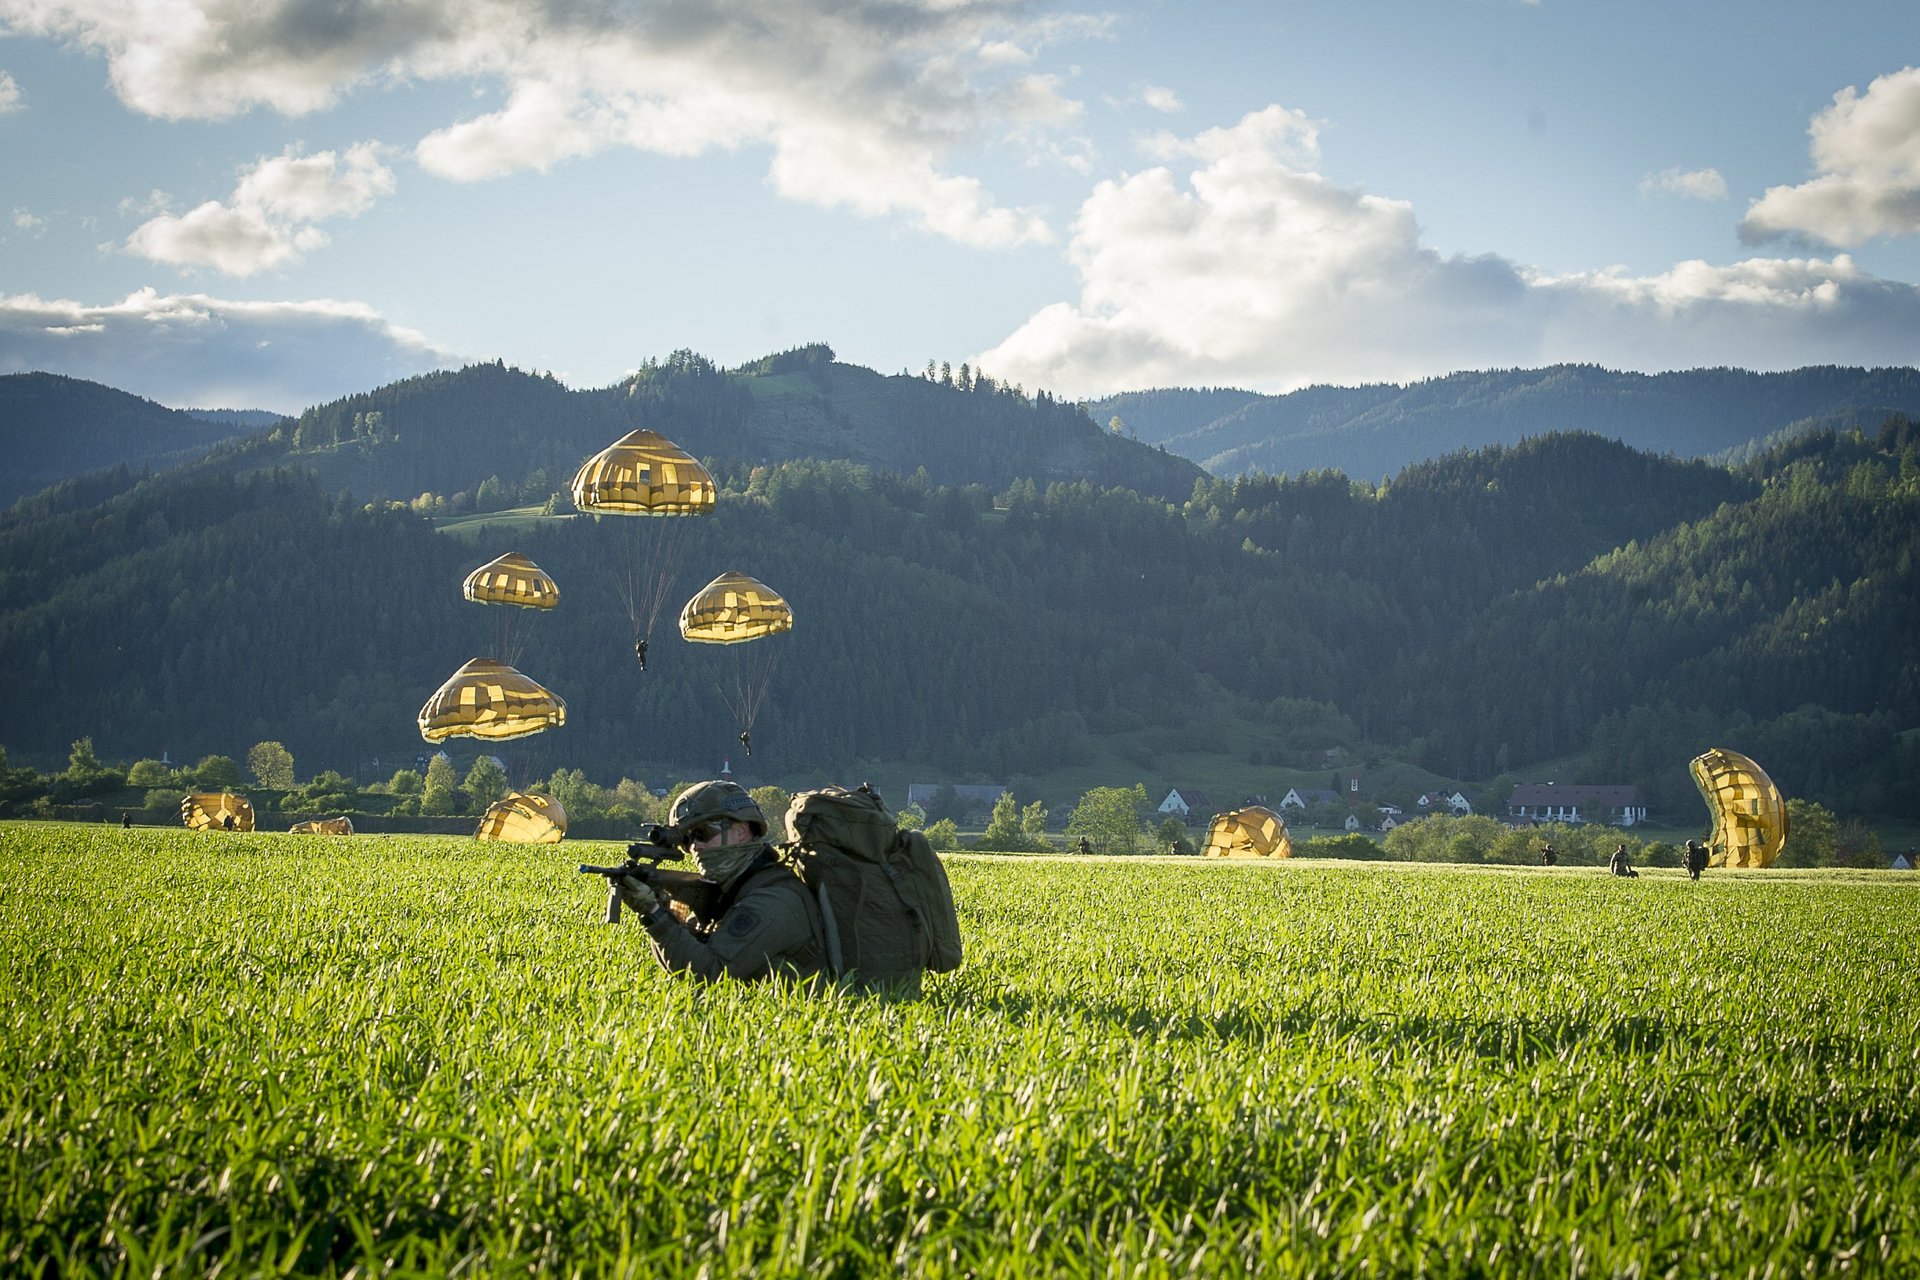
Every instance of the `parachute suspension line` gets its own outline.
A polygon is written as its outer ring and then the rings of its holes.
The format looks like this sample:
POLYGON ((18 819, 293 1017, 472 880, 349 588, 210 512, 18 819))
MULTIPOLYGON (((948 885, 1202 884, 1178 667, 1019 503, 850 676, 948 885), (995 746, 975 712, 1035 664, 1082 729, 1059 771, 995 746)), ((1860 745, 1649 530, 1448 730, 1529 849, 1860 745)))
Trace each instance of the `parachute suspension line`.
POLYGON ((778 663, 779 653, 760 642, 753 645, 748 653, 742 654, 731 675, 732 691, 719 681, 715 683, 716 691, 733 715, 743 736, 742 741, 751 750, 745 735, 751 734, 771 683, 771 676, 778 663))
POLYGON ((645 619, 645 637, 649 638, 667 598, 676 573, 676 561, 682 534, 681 519, 677 517, 656 518, 652 554, 650 558, 651 575, 646 585, 642 612, 645 619))

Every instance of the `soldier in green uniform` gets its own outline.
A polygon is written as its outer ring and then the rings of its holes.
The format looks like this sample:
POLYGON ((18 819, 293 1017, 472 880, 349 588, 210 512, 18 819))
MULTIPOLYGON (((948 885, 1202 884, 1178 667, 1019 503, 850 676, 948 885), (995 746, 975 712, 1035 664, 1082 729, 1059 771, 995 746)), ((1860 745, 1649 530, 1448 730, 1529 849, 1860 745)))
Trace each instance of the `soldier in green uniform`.
POLYGON ((1709 856, 1706 848, 1693 839, 1688 839, 1685 843, 1684 864, 1686 872, 1691 879, 1698 880, 1707 865, 1709 856))
POLYGON ((682 923, 652 889, 631 875, 613 881, 624 905, 640 915, 658 960, 668 971, 689 973, 705 982, 727 977, 745 981, 780 975, 823 982, 828 969, 824 927, 818 904, 798 877, 780 863, 766 839, 769 824, 757 803, 736 783, 717 779, 694 785, 677 799, 669 815, 670 824, 688 836, 688 854, 700 876, 722 887, 709 932, 699 933, 682 923))

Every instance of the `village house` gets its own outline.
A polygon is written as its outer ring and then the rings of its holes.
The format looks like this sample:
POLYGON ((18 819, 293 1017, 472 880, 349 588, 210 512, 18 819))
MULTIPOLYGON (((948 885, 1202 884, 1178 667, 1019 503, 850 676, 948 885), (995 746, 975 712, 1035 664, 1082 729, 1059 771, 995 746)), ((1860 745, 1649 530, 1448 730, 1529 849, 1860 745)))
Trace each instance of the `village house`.
POLYGON ((1213 804, 1205 792, 1192 788, 1173 788, 1157 807, 1156 812, 1166 816, 1177 816, 1190 826, 1207 820, 1214 812, 1213 804))
POLYGON ((1459 791, 1438 790, 1424 793, 1417 798, 1416 806, 1423 814, 1438 812, 1444 809, 1457 816, 1472 813, 1471 802, 1459 791))
POLYGON ((1338 804, 1344 801, 1340 793, 1330 789, 1300 788, 1291 788, 1281 800, 1279 808, 1301 810, 1317 804, 1338 804))
POLYGON ((1507 803, 1508 819, 1518 822, 1600 823, 1629 828, 1645 820, 1648 812, 1636 786, 1628 785, 1588 785, 1549 783, 1542 784, 1521 784, 1516 786, 1507 803))

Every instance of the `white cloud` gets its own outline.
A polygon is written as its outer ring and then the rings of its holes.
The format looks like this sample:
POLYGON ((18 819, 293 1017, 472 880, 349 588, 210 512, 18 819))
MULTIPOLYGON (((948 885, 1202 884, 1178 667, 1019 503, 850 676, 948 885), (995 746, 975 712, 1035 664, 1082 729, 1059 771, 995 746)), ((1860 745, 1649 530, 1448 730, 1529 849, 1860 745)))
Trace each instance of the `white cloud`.
POLYGON ((1140 94, 1140 100, 1151 109, 1167 114, 1175 114, 1184 110, 1184 104, 1175 90, 1166 87, 1149 85, 1143 88, 1140 94))
POLYGON ((1643 176, 1639 186, 1641 194, 1661 192, 1699 200, 1719 200, 1727 198, 1728 190, 1723 176, 1715 169, 1684 170, 1675 167, 1643 176))
POLYGON ((0 70, 0 114, 4 114, 22 109, 24 105, 24 94, 12 76, 3 70, 0 70))
POLYGON ((173 0, 168 4, 128 5, 118 0, 0 0, 14 30, 75 41, 106 55, 114 88, 130 107, 156 116, 222 118, 262 104, 291 115, 317 110, 358 89, 407 80, 462 80, 501 90, 500 108, 432 130, 418 142, 417 157, 431 171, 460 181, 537 169, 618 146, 685 156, 716 148, 766 147, 774 185, 788 198, 875 215, 898 216, 937 234, 985 247, 1047 240, 1045 222, 1028 212, 1001 208, 976 178, 944 172, 941 159, 952 150, 1001 142, 1072 117, 1078 109, 1051 78, 1024 72, 1036 49, 1060 39, 1101 38, 1112 20, 1068 14, 1031 18, 1007 0, 687 0, 671 5, 583 5, 574 0, 394 0, 382 4, 317 5, 301 0, 173 0))
POLYGON ((340 154, 329 151, 303 157, 290 151, 261 161, 243 174, 228 202, 207 201, 180 217, 162 213, 139 226, 126 240, 127 251, 150 260, 182 267, 207 266, 238 278, 296 261, 329 243, 325 233, 308 224, 330 218, 356 216, 394 189, 393 173, 379 161, 377 144, 361 143, 340 154))
POLYGON ((11 223, 18 230, 34 233, 43 232, 45 225, 45 220, 24 208, 17 207, 12 211, 11 223))
POLYGON ((1411 205, 1336 186, 1286 161, 1316 145, 1312 121, 1271 107, 1229 128, 1158 142, 1163 152, 1200 161, 1184 185, 1171 168, 1158 167, 1098 186, 1079 212, 1067 253, 1082 282, 1079 300, 1048 305, 974 363, 996 377, 1074 397, 1152 386, 1223 384, 1277 392, 1315 383, 1405 381, 1461 369, 1582 361, 1649 370, 1724 363, 1765 369, 1825 362, 1906 364, 1920 361, 1920 288, 1867 277, 1848 259, 1753 260, 1722 267, 1690 262, 1654 277, 1611 272, 1548 279, 1498 257, 1444 256, 1424 246, 1411 205))
POLYGON ((98 305, 26 295, 0 295, 0 372, 48 371, 95 381, 179 407, 237 407, 292 412, 451 363, 451 357, 415 332, 392 324, 364 304, 343 301, 243 302, 198 295, 162 295, 144 288, 118 303, 98 305))
POLYGON ((1752 203, 1739 228, 1742 240, 1753 243, 1799 234, 1839 246, 1857 246, 1875 238, 1920 233, 1920 68, 1911 67, 1873 80, 1863 96, 1850 86, 1835 95, 1833 105, 1815 117, 1809 128, 1817 177, 1796 186, 1774 186, 1752 203))

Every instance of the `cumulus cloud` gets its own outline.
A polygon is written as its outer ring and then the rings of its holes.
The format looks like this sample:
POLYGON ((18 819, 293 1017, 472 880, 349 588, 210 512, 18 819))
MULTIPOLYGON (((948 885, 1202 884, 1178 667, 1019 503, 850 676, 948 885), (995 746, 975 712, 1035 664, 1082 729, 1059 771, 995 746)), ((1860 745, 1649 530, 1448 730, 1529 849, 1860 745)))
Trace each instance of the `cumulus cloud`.
POLYGON ((1757 243, 1797 234, 1842 247, 1857 246, 1875 238, 1920 233, 1920 68, 1911 67, 1873 80, 1864 95, 1851 86, 1836 94, 1832 105, 1815 117, 1809 129, 1816 177, 1800 185, 1771 187, 1751 205, 1739 228, 1743 241, 1757 243))
POLYGON ((161 214, 140 225, 126 240, 127 251, 153 261, 184 267, 208 266, 237 278, 296 261, 329 242, 325 233, 310 224, 332 218, 357 216, 394 189, 394 175, 379 159, 376 143, 362 143, 341 154, 329 151, 303 156, 291 151, 260 161, 244 174, 227 202, 209 201, 180 216, 161 214))
POLYGON ((1719 200, 1727 198, 1728 190, 1723 176, 1714 168, 1686 170, 1675 167, 1644 176, 1639 185, 1641 194, 1665 193, 1698 200, 1719 200))
POLYGON ((24 207, 17 207, 12 210, 11 223, 18 230, 31 233, 39 233, 45 229, 45 220, 24 207))
POLYGON ((95 381, 179 407, 262 408, 287 413, 452 363, 452 357, 415 332, 392 324, 364 304, 343 301, 245 302, 200 295, 165 295, 143 288, 119 302, 99 305, 27 295, 0 295, 0 373, 47 371, 95 381))
POLYGON ((4 114, 22 109, 24 105, 24 96, 16 81, 6 71, 0 71, 0 114, 4 114))
POLYGON ((1229 128, 1155 142, 1159 153, 1197 162, 1186 182, 1166 166, 1100 184, 1078 212, 1067 253, 1080 278, 1079 300, 1048 305, 974 363, 996 377, 1077 397, 1164 385, 1227 384, 1277 392, 1315 383, 1404 381, 1460 369, 1581 361, 1648 370, 1722 364, 1767 368, 1825 362, 1910 363, 1920 359, 1920 289, 1868 277, 1849 259, 1753 260, 1723 267, 1688 262, 1656 277, 1615 272, 1547 278, 1497 256, 1446 256, 1426 247, 1410 204, 1340 187, 1297 164, 1318 145, 1314 124, 1298 114, 1268 107, 1229 128))
MULTIPOLYGON (((1037 49, 1061 39, 1098 37, 1109 20, 1068 15, 1031 18, 1008 0, 682 0, 674 5, 580 4, 575 0, 395 0, 377 5, 315 5, 302 0, 181 0, 152 7, 102 0, 0 0, 14 30, 75 41, 106 55, 114 88, 130 107, 160 117, 222 118, 262 104, 291 115, 324 108, 356 89, 409 80, 462 80, 500 90, 500 107, 432 130, 417 143, 417 160, 434 173, 463 182, 551 165, 619 146, 683 156, 714 149, 767 148, 772 182, 788 198, 870 214, 899 216, 936 234, 984 247, 1046 241, 1051 233, 1038 214, 1000 207, 976 179, 944 172, 941 160, 952 149, 1015 140, 1078 111, 1053 79, 1024 71, 1037 49)), ((226 217, 225 233, 258 243, 258 231, 226 217)))

